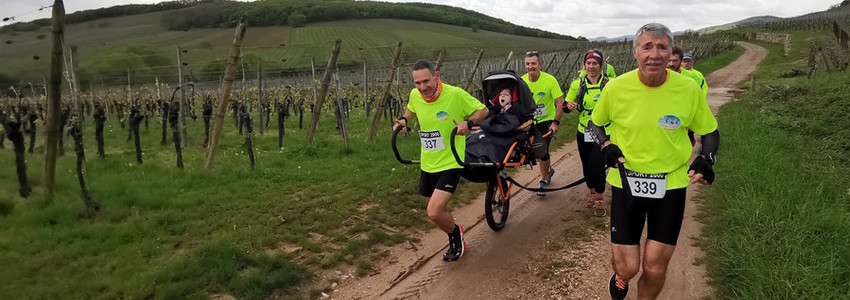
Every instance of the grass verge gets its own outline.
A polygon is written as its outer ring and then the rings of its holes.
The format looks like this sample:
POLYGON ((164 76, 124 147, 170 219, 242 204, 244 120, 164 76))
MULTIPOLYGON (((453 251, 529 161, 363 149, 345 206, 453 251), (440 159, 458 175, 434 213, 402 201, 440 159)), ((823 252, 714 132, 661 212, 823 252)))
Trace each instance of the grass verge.
MULTIPOLYGON (((766 44, 771 52, 759 69, 759 75, 764 79, 758 90, 722 107, 718 119, 723 137, 720 160, 716 170, 719 176, 713 187, 705 190, 706 200, 702 217, 706 222, 702 243, 707 255, 709 270, 717 286, 720 298, 743 299, 843 299, 850 288, 847 278, 850 274, 850 249, 846 246, 850 237, 850 172, 846 166, 850 161, 850 132, 846 120, 850 107, 846 97, 850 90, 850 74, 819 75, 810 80, 803 78, 779 79, 777 75, 797 63, 794 53, 805 53, 792 50, 792 58, 783 57, 780 45, 766 44)), ((795 49, 806 47, 800 40, 795 49)))

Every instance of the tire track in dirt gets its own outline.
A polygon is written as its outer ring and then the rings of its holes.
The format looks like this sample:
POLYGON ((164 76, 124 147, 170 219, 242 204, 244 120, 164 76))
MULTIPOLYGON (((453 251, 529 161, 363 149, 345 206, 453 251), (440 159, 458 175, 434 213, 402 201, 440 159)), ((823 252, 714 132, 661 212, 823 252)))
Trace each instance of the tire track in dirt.
MULTIPOLYGON (((567 196, 577 189, 551 193, 545 197, 540 197, 535 194, 515 187, 512 191, 511 206, 507 226, 499 232, 493 232, 485 223, 483 213, 483 193, 471 204, 457 209, 453 212, 458 223, 467 225, 465 236, 468 246, 462 260, 450 263, 443 262, 441 254, 445 251, 447 244, 445 233, 436 229, 428 231, 415 248, 405 245, 396 246, 391 249, 389 262, 384 262, 377 275, 341 283, 331 297, 335 299, 428 299, 436 297, 435 290, 445 287, 447 282, 454 282, 469 288, 470 280, 482 279, 487 277, 467 275, 484 271, 504 274, 505 266, 511 262, 519 266, 526 257, 516 254, 524 252, 525 245, 532 245, 549 231, 557 230, 560 226, 550 226, 553 221, 561 222, 561 211, 572 213, 576 210, 584 211, 583 203, 578 203, 578 198, 567 196)), ((562 186, 581 177, 580 164, 575 142, 570 142, 551 154, 556 172, 551 187, 562 186)), ((534 186, 539 179, 539 170, 523 168, 511 175, 520 183, 534 186)), ((461 288, 451 288, 446 291, 454 295, 447 298, 462 297, 454 292, 461 288)))

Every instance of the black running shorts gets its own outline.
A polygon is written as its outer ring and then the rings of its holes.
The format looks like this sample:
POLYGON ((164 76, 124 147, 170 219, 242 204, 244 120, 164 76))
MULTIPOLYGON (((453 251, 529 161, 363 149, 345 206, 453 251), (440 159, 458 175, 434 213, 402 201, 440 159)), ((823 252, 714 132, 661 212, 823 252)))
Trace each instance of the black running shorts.
POLYGON ((605 176, 606 176, 605 169, 604 159, 599 145, 594 142, 584 142, 584 132, 577 132, 576 139, 577 144, 582 166, 583 175, 586 180, 586 186, 600 194, 604 193, 606 185, 605 176))
POLYGON ((654 199, 639 197, 634 197, 634 205, 630 210, 624 189, 612 187, 611 222, 611 240, 612 244, 629 245, 639 245, 645 221, 647 225, 647 239, 669 245, 676 246, 683 220, 686 198, 686 188, 668 190, 663 199, 654 199))
POLYGON ((543 161, 547 161, 550 159, 549 150, 549 146, 550 142, 554 135, 554 133, 546 138, 540 138, 544 135, 549 132, 549 129, 553 121, 548 121, 540 122, 534 125, 536 130, 535 141, 532 146, 532 150, 535 157, 536 158, 543 161))
POLYGON ((435 189, 445 191, 450 193, 454 193, 458 185, 462 169, 449 169, 441 172, 433 173, 422 171, 421 172, 419 184, 419 194, 426 197, 431 197, 435 189))

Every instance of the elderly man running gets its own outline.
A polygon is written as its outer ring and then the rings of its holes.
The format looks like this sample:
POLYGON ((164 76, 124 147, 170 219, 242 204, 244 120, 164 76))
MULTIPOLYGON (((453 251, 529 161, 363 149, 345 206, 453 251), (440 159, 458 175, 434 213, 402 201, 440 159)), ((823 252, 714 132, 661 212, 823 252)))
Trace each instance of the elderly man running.
POLYGON ((710 184, 714 179, 713 165, 719 145, 717 123, 698 87, 691 79, 665 68, 672 52, 673 35, 666 26, 654 22, 641 27, 636 33, 633 46, 633 54, 638 63, 638 69, 622 75, 608 84, 597 103, 588 125, 596 142, 601 145, 604 159, 607 165, 621 170, 609 172, 607 180, 612 186, 612 201, 610 214, 613 274, 608 283, 611 299, 624 299, 629 291, 629 281, 636 276, 642 265, 643 272, 638 282, 638 299, 655 299, 663 289, 669 262, 675 250, 684 215, 687 185, 694 183, 710 184), (700 155, 687 167, 692 151, 687 135, 688 127, 702 136, 703 146, 700 155), (640 245, 642 230, 647 223, 647 236, 642 259, 640 245), (602 125, 610 125, 610 141, 606 135, 602 125))

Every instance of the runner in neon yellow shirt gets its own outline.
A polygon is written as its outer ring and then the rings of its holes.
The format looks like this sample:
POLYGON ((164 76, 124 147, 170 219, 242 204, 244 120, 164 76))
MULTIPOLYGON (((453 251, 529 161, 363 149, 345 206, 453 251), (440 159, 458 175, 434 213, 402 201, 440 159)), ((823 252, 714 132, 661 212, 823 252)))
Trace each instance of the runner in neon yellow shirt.
POLYGON ((689 52, 684 54, 682 57, 682 61, 681 65, 683 74, 685 71, 693 73, 689 77, 694 78, 703 90, 703 94, 707 97, 708 89, 708 85, 703 74, 699 71, 693 68, 694 66, 694 59, 692 53, 689 52))
POLYGON ((687 187, 689 183, 712 183, 715 175, 712 167, 720 141, 716 121, 703 98, 699 87, 690 79, 664 67, 671 58, 673 34, 665 25, 651 23, 641 27, 635 35, 633 53, 638 63, 638 69, 622 75, 608 84, 595 108, 588 125, 595 139, 602 147, 603 156, 607 165, 626 174, 628 178, 622 182, 617 171, 609 172, 608 181, 612 186, 611 229, 614 274, 610 278, 608 286, 612 299, 624 299, 628 292, 628 282, 643 268, 638 288, 638 299, 656 299, 663 288, 669 262, 674 252, 684 215, 687 187), (687 137, 687 127, 701 134, 704 142, 700 155, 688 166, 691 150, 687 137), (647 238, 641 263, 640 243, 643 226, 647 223, 647 238), (610 141, 603 128, 595 124, 610 125, 610 141), (623 182, 627 182, 629 187, 625 188, 623 182))
POLYGON ((584 68, 585 76, 575 80, 571 84, 566 97, 566 110, 578 110, 579 116, 578 131, 576 137, 576 141, 582 164, 583 173, 590 195, 585 206, 594 209, 595 216, 600 218, 606 216, 606 207, 603 195, 605 188, 605 168, 600 149, 593 140, 587 126, 602 91, 610 79, 603 75, 600 68, 605 64, 603 54, 598 50, 594 49, 587 52, 584 57, 584 68))
MULTIPOLYGON (((690 78, 696 82, 702 91, 703 97, 707 97, 708 87, 702 74, 698 72, 694 72, 688 69, 684 68, 685 64, 685 59, 686 55, 680 47, 674 46, 672 50, 671 58, 667 65, 667 68, 686 76, 686 77, 690 78)), ((690 56, 691 60, 692 63, 692 56, 690 56)))
MULTIPOLYGON (((693 72, 689 71, 682 67, 684 64, 684 59, 683 61, 684 54, 683 50, 679 46, 674 46, 672 50, 671 58, 667 65, 667 68, 680 73, 691 79, 699 85, 702 90, 702 95, 703 99, 707 101, 708 87, 701 75, 702 74, 698 75, 693 72)), ((689 130, 688 135, 692 147, 694 147, 696 142, 695 136, 693 131, 689 130)))
MULTIPOLYGON (((541 179, 539 183, 539 188, 544 190, 550 183, 555 170, 550 168, 549 153, 549 144, 551 139, 558 130, 563 111, 563 92, 556 78, 548 73, 543 72, 539 55, 537 51, 526 52, 525 63, 527 73, 521 77, 528 85, 534 97, 537 107, 534 115, 536 123, 536 130, 542 135, 551 130, 554 133, 542 141, 546 144, 539 147, 540 151, 535 154, 539 166, 541 179)), ((546 192, 537 192, 538 196, 545 196, 546 192)))
POLYGON ((419 186, 419 193, 427 198, 427 215, 439 228, 447 233, 449 240, 449 248, 443 257, 444 261, 456 261, 463 255, 466 245, 463 236, 463 227, 455 223, 452 214, 445 209, 458 185, 462 168, 456 161, 451 151, 450 132, 457 127, 457 134, 464 137, 456 139, 456 148, 462 160, 465 153, 465 135, 473 125, 478 123, 486 117, 487 111, 482 103, 461 89, 441 82, 439 72, 436 72, 432 63, 426 60, 420 60, 414 65, 412 76, 416 88, 410 92, 409 102, 403 117, 396 120, 393 129, 407 128, 407 120, 417 118, 420 126, 421 154, 421 170, 419 186))

